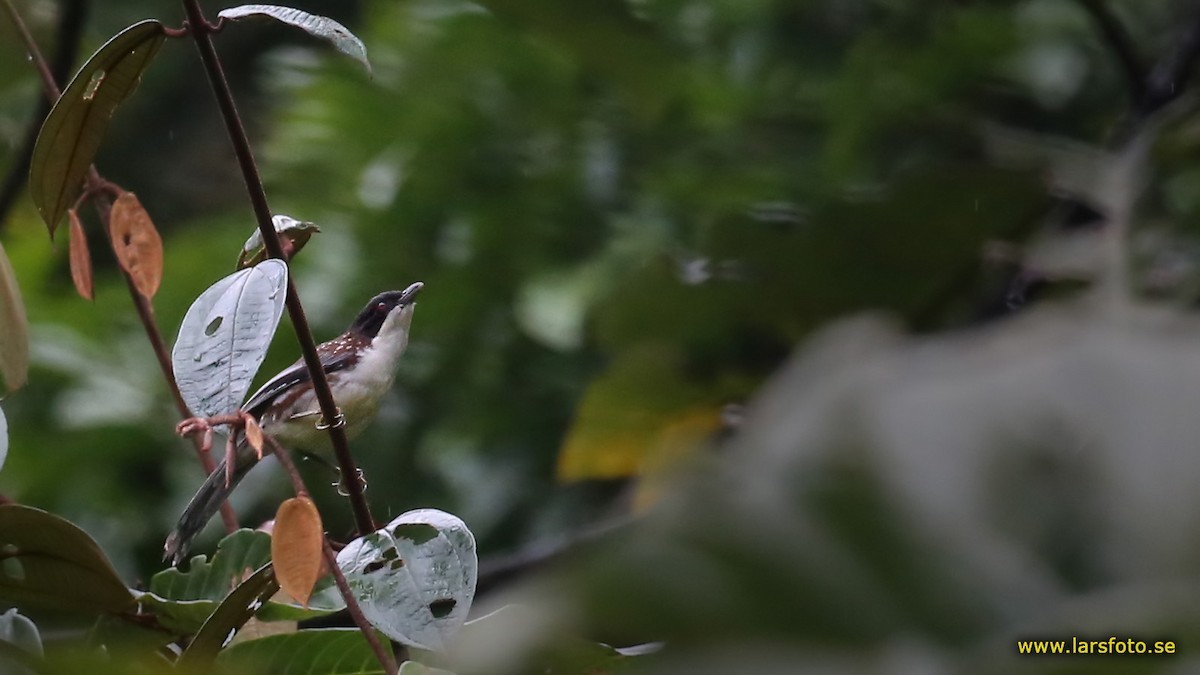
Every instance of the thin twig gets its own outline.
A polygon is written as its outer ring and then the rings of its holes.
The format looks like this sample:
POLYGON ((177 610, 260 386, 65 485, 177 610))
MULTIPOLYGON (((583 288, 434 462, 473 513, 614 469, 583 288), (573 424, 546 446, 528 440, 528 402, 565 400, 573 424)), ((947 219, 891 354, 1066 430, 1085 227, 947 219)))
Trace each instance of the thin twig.
MULTIPOLYGON (((249 198, 269 257, 286 261, 285 253, 272 221, 272 215, 248 138, 210 35, 213 26, 208 23, 197 0, 183 0, 188 22, 202 62, 213 90, 244 178, 249 198)), ((302 304, 293 282, 289 277, 286 304, 321 411, 323 421, 339 419, 338 409, 324 372, 302 304)), ((355 479, 359 474, 341 424, 329 424, 328 430, 353 510, 359 535, 374 531, 375 525, 362 490, 361 480, 355 479)))
MULTIPOLYGON (((43 96, 39 101, 35 114, 31 117, 18 150, 0 189, 0 226, 7 222, 10 211, 16 204, 25 186, 37 137, 43 121, 52 108, 52 100, 43 96)), ((70 73, 75 61, 85 20, 87 0, 66 0, 61 7, 55 33, 55 45, 50 67, 53 81, 65 81, 70 73)), ((15 21, 20 21, 20 16, 12 7, 10 0, 4 0, 10 17, 16 17, 15 21)))
POLYGON ((52 99, 56 100, 59 96, 59 91, 54 76, 40 51, 37 47, 36 42, 14 6, 10 0, 2 0, 2 4, 24 45, 28 54, 39 74, 43 83, 52 94, 52 99))
MULTIPOLYGON (((123 267, 121 270, 134 305, 180 414, 185 419, 192 416, 178 388, 163 339, 155 321, 152 305, 137 289, 130 274, 123 267)), ((46 96, 51 101, 56 101, 61 95, 61 91, 36 44, 10 0, 0 0, 7 11, 36 67, 46 96)), ((94 165, 88 168, 85 191, 94 194, 92 201, 103 226, 107 232, 112 203, 108 188, 113 185, 102 177, 94 165)), ((238 528, 237 518, 231 506, 226 502, 221 505, 221 516, 227 531, 231 533, 238 528)), ((193 445, 198 459, 207 474, 215 469, 215 464, 209 453, 202 452, 198 442, 194 441, 193 445)))
POLYGON ((1112 51, 1123 71, 1130 91, 1130 100, 1136 103, 1144 97, 1146 75, 1144 66, 1138 56, 1132 40, 1118 18, 1105 3, 1105 0, 1079 0, 1080 4, 1096 25, 1105 41, 1112 51))
MULTIPOLYGON (((385 650, 374 629, 366 619, 355 597, 337 563, 336 556, 332 549, 327 536, 322 535, 323 554, 328 567, 346 604, 346 608, 387 674, 394 675, 398 669, 397 663, 389 652, 385 650)), ((264 434, 264 440, 270 447, 272 452, 291 479, 297 497, 308 497, 309 493, 288 451, 284 448, 269 434, 264 434)))
POLYGON ((581 547, 628 529, 642 520, 642 516, 622 516, 594 524, 583 530, 532 542, 515 551, 492 556, 480 562, 475 595, 480 596, 529 573, 555 563, 581 547))
MULTIPOLYGON (((125 281, 131 300, 148 339, 181 419, 191 418, 192 414, 181 393, 175 379, 169 354, 156 322, 151 302, 138 290, 131 274, 121 266, 121 274, 125 281)), ((104 189, 96 189, 93 204, 105 230, 109 231, 109 216, 112 206, 111 196, 104 189)), ((216 470, 216 464, 211 454, 203 449, 198 439, 192 438, 193 446, 197 458, 206 474, 210 474, 216 470)), ((231 534, 239 528, 238 520, 231 504, 226 501, 220 505, 219 511, 226 531, 231 534)), ((106 182, 92 165, 89 170, 88 183, 98 186, 106 182)), ((110 235, 108 239, 115 255, 115 244, 110 235)))

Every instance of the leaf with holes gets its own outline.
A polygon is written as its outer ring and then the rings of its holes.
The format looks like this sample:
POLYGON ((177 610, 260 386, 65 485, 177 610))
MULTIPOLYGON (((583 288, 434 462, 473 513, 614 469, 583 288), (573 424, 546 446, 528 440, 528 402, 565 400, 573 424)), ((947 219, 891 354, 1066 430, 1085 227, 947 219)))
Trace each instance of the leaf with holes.
POLYGON ((331 43, 336 49, 360 62, 370 75, 371 68, 364 45, 361 40, 341 24, 326 17, 310 14, 294 8, 271 5, 250 4, 226 9, 218 13, 218 17, 227 20, 239 20, 252 17, 260 17, 269 18, 300 29, 313 36, 331 43))
POLYGON ((10 392, 15 391, 25 384, 27 378, 29 358, 28 324, 24 305, 14 272, 2 245, 0 245, 0 373, 3 377, 5 388, 10 392))
MULTIPOLYGON (((310 222, 300 221, 289 216, 280 214, 273 216, 272 220, 275 230, 278 234, 284 249, 286 259, 290 261, 307 243, 313 234, 321 232, 318 226, 310 222)), ((240 269, 256 265, 267 257, 264 243, 260 231, 256 228, 244 244, 239 256, 236 267, 240 269)))
POLYGON ((181 395, 196 416, 209 416, 231 413, 239 407, 255 374, 260 367, 279 322, 285 304, 288 268, 282 261, 271 259, 228 276, 209 287, 192 305, 184 317, 172 355, 173 367, 181 395))
POLYGON ((81 529, 66 520, 41 510, 12 504, 0 506, 0 603, 21 607, 36 607, 95 613, 124 611, 134 605, 134 596, 120 579, 95 541, 81 529))
POLYGON ((321 572, 324 534, 320 515, 312 501, 306 497, 297 497, 283 501, 277 512, 272 537, 271 554, 276 576, 282 590, 306 607, 310 596, 321 572))
POLYGON ((161 239, 150 217, 134 193, 123 191, 113 204, 109 219, 109 228, 114 252, 119 264, 130 276, 139 292, 147 299, 152 299, 161 284, 163 261, 163 249, 161 239))
POLYGON ((195 633, 222 600, 252 572, 267 564, 270 559, 270 534, 242 529, 222 539, 211 559, 194 555, 186 572, 173 567, 155 574, 151 579, 148 592, 138 600, 154 608, 164 626, 183 633, 195 633))
POLYGON ((478 567, 474 537, 460 518, 435 509, 420 509, 403 514, 379 530, 351 542, 337 555, 337 561, 366 617, 375 627, 393 639, 419 648, 442 650, 451 636, 462 626, 474 597, 478 567))
POLYGON ((94 300, 91 256, 82 224, 75 209, 70 209, 68 213, 70 225, 69 242, 69 260, 72 279, 75 287, 80 296, 88 300, 94 300))
POLYGON ((30 171, 30 194, 52 237, 57 224, 74 199, 95 156, 114 111, 134 90, 165 38, 162 24, 154 20, 147 20, 130 26, 107 42, 89 58, 61 95, 43 124, 32 155, 30 171))

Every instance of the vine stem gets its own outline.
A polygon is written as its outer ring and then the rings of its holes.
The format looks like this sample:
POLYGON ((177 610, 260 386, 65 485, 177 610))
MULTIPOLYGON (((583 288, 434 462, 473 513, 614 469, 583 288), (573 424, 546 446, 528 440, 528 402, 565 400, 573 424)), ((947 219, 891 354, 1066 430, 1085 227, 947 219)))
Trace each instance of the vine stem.
MULTIPOLYGON (((197 0, 182 0, 193 39, 213 91, 244 179, 257 224, 269 256, 288 262, 272 220, 272 215, 250 144, 211 37, 214 26, 208 23, 197 0)), ((338 420, 339 412, 322 366, 300 297, 289 275, 286 304, 321 411, 323 420, 338 420)), ((352 507, 357 529, 360 535, 374 531, 375 525, 362 490, 362 481, 354 479, 359 475, 341 424, 329 424, 328 430, 352 507)))
MULTIPOLYGON (((130 296, 181 418, 186 419, 192 415, 177 386, 165 344, 156 322, 151 302, 138 291, 129 272, 121 268, 130 296)), ((10 0, 0 0, 10 19, 17 31, 40 77, 46 97, 53 103, 61 96, 61 90, 31 34, 10 0)), ((106 188, 115 187, 100 175, 93 164, 88 170, 85 191, 94 193, 93 205, 102 224, 107 232, 112 203, 106 188)), ((221 505, 220 513, 227 532, 232 533, 238 529, 237 517, 231 505, 226 502, 221 505)), ((202 451, 199 443, 194 441, 193 446, 198 459, 205 472, 209 474, 215 470, 215 463, 209 453, 202 451)))
MULTIPOLYGON (((385 650, 374 629, 367 620, 337 563, 336 556, 328 539, 323 532, 322 541, 324 559, 345 602, 347 610, 364 636, 373 652, 388 675, 395 675, 399 667, 392 655, 385 650)), ((306 487, 288 451, 269 435, 264 433, 264 441, 269 445, 272 452, 291 479, 297 497, 310 497, 306 487)))

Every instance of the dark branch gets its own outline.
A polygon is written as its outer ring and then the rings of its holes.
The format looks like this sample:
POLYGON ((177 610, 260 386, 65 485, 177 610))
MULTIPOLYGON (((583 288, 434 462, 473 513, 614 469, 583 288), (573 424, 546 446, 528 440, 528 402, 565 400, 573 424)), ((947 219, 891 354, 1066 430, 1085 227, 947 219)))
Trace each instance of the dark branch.
POLYGON ((578 532, 531 543, 514 552, 492 556, 480 562, 476 590, 477 595, 481 595, 507 583, 559 561, 565 556, 583 546, 626 529, 638 521, 638 517, 627 516, 600 523, 578 532))
MULTIPOLYGON (((191 415, 176 384, 164 343, 155 321, 151 304, 137 289, 128 271, 121 270, 139 317, 181 416, 188 419, 191 415)), ((60 98, 59 78, 46 63, 37 45, 10 0, 0 0, 21 37, 27 51, 34 63, 42 83, 46 101, 50 103, 60 98)), ((115 185, 104 179, 94 166, 90 165, 83 194, 92 196, 92 202, 103 225, 108 231, 108 220, 112 205, 112 195, 115 185)), ((238 528, 236 516, 230 504, 223 503, 220 511, 227 531, 231 533, 238 528)), ((198 441, 194 446, 198 458, 206 473, 210 473, 216 468, 213 460, 206 452, 202 452, 198 441)), ((64 59, 63 70, 69 69, 73 56, 64 59)), ((81 15, 77 20, 82 26, 83 20, 81 15)))
MULTIPOLYGON (((252 151, 223 69, 210 36, 211 26, 207 21, 197 0, 182 0, 192 35, 219 107, 245 182, 248 194, 265 246, 270 257, 286 261, 285 252, 272 222, 272 215, 252 151)), ((331 421, 338 418, 339 413, 321 363, 309 325, 295 285, 289 277, 286 304, 324 420, 331 421)), ((332 423, 328 428, 342 474, 346 479, 347 489, 359 534, 374 532, 375 526, 362 490, 361 481, 353 479, 359 474, 349 449, 343 426, 332 423)))
MULTIPOLYGON (((7 222, 9 214, 24 190, 37 137, 44 120, 51 110, 53 99, 41 96, 35 112, 30 121, 11 167, 0 188, 0 226, 7 222)), ((64 82, 69 76, 77 54, 87 11, 87 0, 67 0, 60 11, 58 24, 55 31, 56 41, 52 62, 47 68, 45 74, 52 82, 64 82)), ((5 7, 24 40, 28 33, 10 1, 6 0, 5 7)))
POLYGON ((1138 56, 1132 40, 1125 28, 1103 0, 1080 0, 1081 5, 1095 24, 1124 72, 1132 101, 1136 102, 1141 101, 1145 94, 1145 85, 1146 77, 1145 68, 1138 56))
MULTIPOLYGON (((332 549, 327 536, 322 536, 322 542, 325 561, 346 604, 346 609, 364 636, 377 659, 389 675, 395 674, 398 670, 397 662, 383 647, 374 629, 367 620, 337 563, 336 556, 332 549)), ((292 481, 295 494, 299 497, 309 497, 308 492, 288 450, 284 448, 270 435, 264 435, 264 440, 292 481)))
POLYGON ((1138 124, 1179 97, 1185 89, 1200 54, 1200 11, 1188 26, 1174 48, 1157 63, 1147 76, 1144 94, 1134 112, 1133 125, 1138 124))

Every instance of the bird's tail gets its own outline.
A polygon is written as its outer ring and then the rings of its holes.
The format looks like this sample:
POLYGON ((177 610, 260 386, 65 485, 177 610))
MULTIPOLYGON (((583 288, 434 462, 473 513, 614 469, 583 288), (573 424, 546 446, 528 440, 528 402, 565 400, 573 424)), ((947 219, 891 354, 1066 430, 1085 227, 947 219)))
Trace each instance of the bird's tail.
POLYGON ((256 454, 242 441, 234 454, 235 459, 232 474, 227 477, 226 472, 227 461, 224 457, 216 468, 207 478, 185 508, 174 531, 167 538, 164 547, 164 560, 169 560, 172 565, 177 565, 185 558, 191 547, 193 541, 243 478, 258 461, 256 454))

